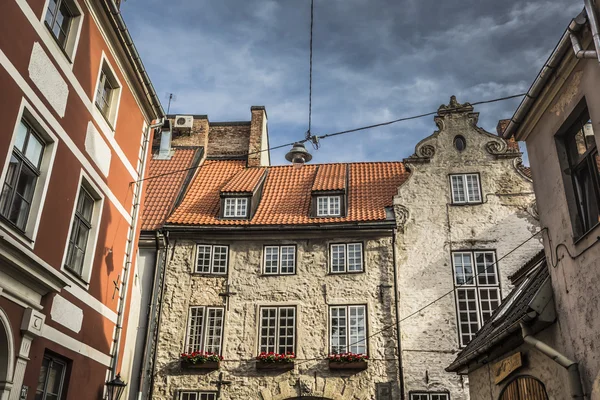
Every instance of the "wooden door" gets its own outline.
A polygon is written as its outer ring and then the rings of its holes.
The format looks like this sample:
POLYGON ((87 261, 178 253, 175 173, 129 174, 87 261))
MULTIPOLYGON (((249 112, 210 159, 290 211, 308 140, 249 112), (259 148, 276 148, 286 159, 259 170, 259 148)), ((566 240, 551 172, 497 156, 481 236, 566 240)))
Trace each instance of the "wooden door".
POLYGON ((515 379, 505 387, 500 397, 500 400, 548 400, 544 385, 538 380, 532 377, 526 376, 522 376, 515 379))

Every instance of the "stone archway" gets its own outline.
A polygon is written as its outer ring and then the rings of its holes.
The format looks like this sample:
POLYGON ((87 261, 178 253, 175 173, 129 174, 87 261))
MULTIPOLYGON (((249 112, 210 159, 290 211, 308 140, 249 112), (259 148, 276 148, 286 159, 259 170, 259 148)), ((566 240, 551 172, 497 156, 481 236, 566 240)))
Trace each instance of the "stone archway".
POLYGON ((14 369, 14 341, 8 317, 0 307, 0 400, 7 400, 12 386, 12 380, 14 369))

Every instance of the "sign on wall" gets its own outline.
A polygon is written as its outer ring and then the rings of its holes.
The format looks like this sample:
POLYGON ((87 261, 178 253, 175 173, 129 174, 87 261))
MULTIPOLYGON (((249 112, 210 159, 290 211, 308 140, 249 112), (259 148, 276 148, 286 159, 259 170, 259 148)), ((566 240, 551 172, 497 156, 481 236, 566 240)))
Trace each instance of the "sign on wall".
POLYGON ((494 375, 494 383, 498 384, 502 381, 513 372, 522 366, 522 356, 520 352, 514 354, 492 365, 492 371, 494 375))

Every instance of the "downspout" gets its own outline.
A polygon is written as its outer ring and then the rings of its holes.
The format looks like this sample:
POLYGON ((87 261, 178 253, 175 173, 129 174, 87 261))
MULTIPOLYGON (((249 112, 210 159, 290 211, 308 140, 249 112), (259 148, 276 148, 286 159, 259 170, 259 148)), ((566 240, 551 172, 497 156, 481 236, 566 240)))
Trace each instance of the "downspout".
POLYGON ((594 5, 592 4, 592 0, 584 0, 585 9, 587 14, 587 17, 589 21, 593 41, 595 49, 595 52, 599 62, 600 62, 600 40, 599 25, 594 5))
POLYGON ((554 361, 563 367, 567 369, 570 387, 571 389, 571 398, 576 399, 584 399, 584 395, 577 363, 571 360, 556 350, 533 336, 532 335, 530 330, 524 322, 520 323, 522 332, 523 340, 554 361))
POLYGON ((394 286, 395 309, 397 345, 398 353, 398 363, 399 383, 400 399, 405 400, 404 385, 403 366, 402 361, 401 338, 400 324, 399 305, 398 279, 398 275, 396 257, 396 229, 395 226, 392 230, 392 244, 393 264, 394 286))
POLYGON ((166 273, 168 265, 169 239, 169 231, 166 231, 163 237, 165 241, 163 253, 162 274, 155 275, 162 278, 160 294, 157 298, 158 308, 157 312, 158 314, 156 326, 153 340, 154 342, 153 358, 150 379, 150 386, 149 393, 146 399, 153 399, 153 393, 156 369, 156 361, 157 357, 159 336, 162 317, 162 313, 163 297, 165 292, 166 278, 166 273))
POLYGON ((581 12, 576 18, 571 21, 568 28, 570 38, 575 56, 579 59, 592 59, 597 57, 597 52, 593 50, 583 50, 578 37, 577 32, 585 25, 586 21, 586 16, 584 12, 581 12))

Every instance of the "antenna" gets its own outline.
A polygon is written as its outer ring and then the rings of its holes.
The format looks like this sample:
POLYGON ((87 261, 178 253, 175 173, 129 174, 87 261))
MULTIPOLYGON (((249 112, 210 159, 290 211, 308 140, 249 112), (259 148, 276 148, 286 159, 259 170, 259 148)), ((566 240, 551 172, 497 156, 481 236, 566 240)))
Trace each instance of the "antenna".
POLYGON ((169 99, 168 100, 167 115, 169 114, 170 110, 171 103, 177 101, 177 96, 173 93, 166 93, 165 97, 169 99))

